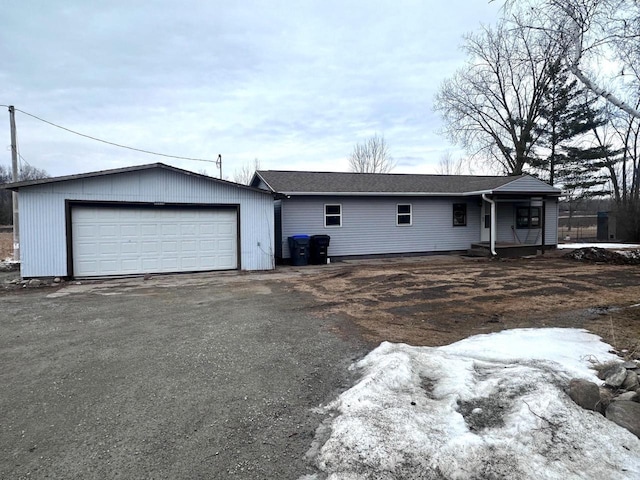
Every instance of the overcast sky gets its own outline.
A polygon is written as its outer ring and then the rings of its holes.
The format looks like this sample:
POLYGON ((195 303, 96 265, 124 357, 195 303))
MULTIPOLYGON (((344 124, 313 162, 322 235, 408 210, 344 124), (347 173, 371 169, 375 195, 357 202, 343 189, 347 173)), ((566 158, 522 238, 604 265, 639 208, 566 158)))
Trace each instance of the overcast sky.
MULTIPOLYGON (((441 82, 463 64, 464 56, 460 49, 463 34, 496 21, 500 2, 485 0, 293 1, 199 2, 66 0, 62 2, 21 0, 2 4, 0 38, 0 101, 65 127, 114 142, 173 155, 213 159, 222 154, 224 176, 233 179, 233 171, 257 158, 263 169, 348 171, 347 159, 354 145, 377 133, 384 135, 399 173, 432 173, 443 152, 457 150, 438 134, 440 119, 432 110, 433 96, 441 82)), ((213 164, 161 158, 107 146, 52 127, 18 112, 16 116, 20 154, 33 166, 45 169, 54 176, 161 161, 190 170, 218 174, 213 164)), ((5 112, 4 159, 0 163, 10 165, 9 115, 5 112)))

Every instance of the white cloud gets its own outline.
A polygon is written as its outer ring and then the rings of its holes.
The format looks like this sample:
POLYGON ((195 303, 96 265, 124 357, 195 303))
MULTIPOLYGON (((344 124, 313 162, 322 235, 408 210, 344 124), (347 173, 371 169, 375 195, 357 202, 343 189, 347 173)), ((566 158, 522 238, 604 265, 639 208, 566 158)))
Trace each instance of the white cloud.
MULTIPOLYGON (((123 144, 182 156, 215 158, 219 152, 230 169, 259 157, 264 168, 346 170, 346 159, 353 145, 375 132, 384 134, 395 158, 412 158, 399 166, 427 172, 450 145, 435 133, 440 122, 431 109, 433 95, 441 81, 463 62, 459 46, 462 34, 496 18, 499 5, 482 1, 419 2, 415 1, 339 2, 203 2, 115 2, 89 4, 75 0, 66 2, 62 8, 52 2, 16 2, 4 7, 5 26, 0 33, 0 54, 4 60, 0 76, 1 101, 78 131, 123 144)), ((29 162, 55 175, 164 160, 116 149, 77 137, 17 114, 22 153, 29 162)), ((171 161, 175 165, 196 171, 204 166, 194 162, 171 161)), ((7 127, 4 143, 10 143, 7 127)))

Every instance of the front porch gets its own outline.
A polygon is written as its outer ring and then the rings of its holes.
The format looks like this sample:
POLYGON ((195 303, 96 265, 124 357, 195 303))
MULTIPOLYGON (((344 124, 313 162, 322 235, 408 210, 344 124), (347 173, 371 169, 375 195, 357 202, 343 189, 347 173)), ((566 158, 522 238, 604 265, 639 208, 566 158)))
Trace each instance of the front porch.
MULTIPOLYGON (((496 242, 495 247, 496 256, 499 258, 511 258, 537 255, 542 249, 542 245, 509 243, 505 242, 496 242)), ((491 247, 490 242, 481 242, 473 243, 467 251, 467 256, 484 257, 491 257, 491 247)), ((547 250, 549 247, 547 244, 547 250)))

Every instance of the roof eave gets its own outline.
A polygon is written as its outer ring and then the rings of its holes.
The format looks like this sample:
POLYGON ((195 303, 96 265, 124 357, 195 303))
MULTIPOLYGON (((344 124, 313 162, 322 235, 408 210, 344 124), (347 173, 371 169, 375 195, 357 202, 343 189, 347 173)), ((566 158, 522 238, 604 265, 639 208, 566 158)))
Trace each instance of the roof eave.
POLYGON ((273 192, 213 177, 182 169, 161 163, 150 164, 91 172, 71 175, 8 183, 0 185, 0 188, 13 191, 17 191, 21 188, 34 186, 93 178, 117 174, 137 172, 157 168, 175 172, 180 174, 202 178, 206 180, 238 188, 249 190, 257 193, 273 195, 273 192))
POLYGON ((427 197, 432 196, 436 197, 457 196, 478 196, 484 194, 491 194, 492 190, 481 190, 483 191, 463 192, 307 192, 289 191, 279 192, 289 197, 294 196, 414 196, 427 197))
POLYGON ((273 194, 278 193, 260 173, 257 169, 254 174, 254 178, 257 176, 271 191, 273 194))

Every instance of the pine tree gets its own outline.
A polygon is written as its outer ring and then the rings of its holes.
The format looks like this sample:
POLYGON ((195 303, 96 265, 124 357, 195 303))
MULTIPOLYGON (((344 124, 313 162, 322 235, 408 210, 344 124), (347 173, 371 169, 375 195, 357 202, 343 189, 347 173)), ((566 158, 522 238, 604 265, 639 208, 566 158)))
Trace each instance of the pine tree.
POLYGON ((591 133, 608 122, 601 116, 601 110, 595 107, 597 99, 575 80, 571 80, 569 72, 557 61, 550 68, 551 83, 544 97, 544 104, 541 109, 542 122, 538 128, 539 145, 550 153, 546 156, 539 157, 533 166, 548 173, 548 182, 552 185, 560 185, 565 193, 569 206, 569 229, 573 212, 581 199, 589 197, 606 195, 610 193, 604 187, 609 179, 603 170, 607 161, 619 153, 608 146, 592 146, 591 133))
POLYGON ((577 80, 571 80, 568 71, 557 61, 550 67, 552 80, 544 98, 545 103, 541 109, 542 122, 538 128, 539 144, 550 152, 547 156, 539 159, 534 166, 548 173, 548 180, 551 185, 559 184, 568 189, 583 191, 585 195, 593 195, 595 187, 602 186, 606 181, 600 173, 604 158, 613 153, 610 149, 597 147, 584 146, 584 140, 590 133, 606 123, 594 105, 597 99, 589 95, 585 88, 579 88, 577 80))

